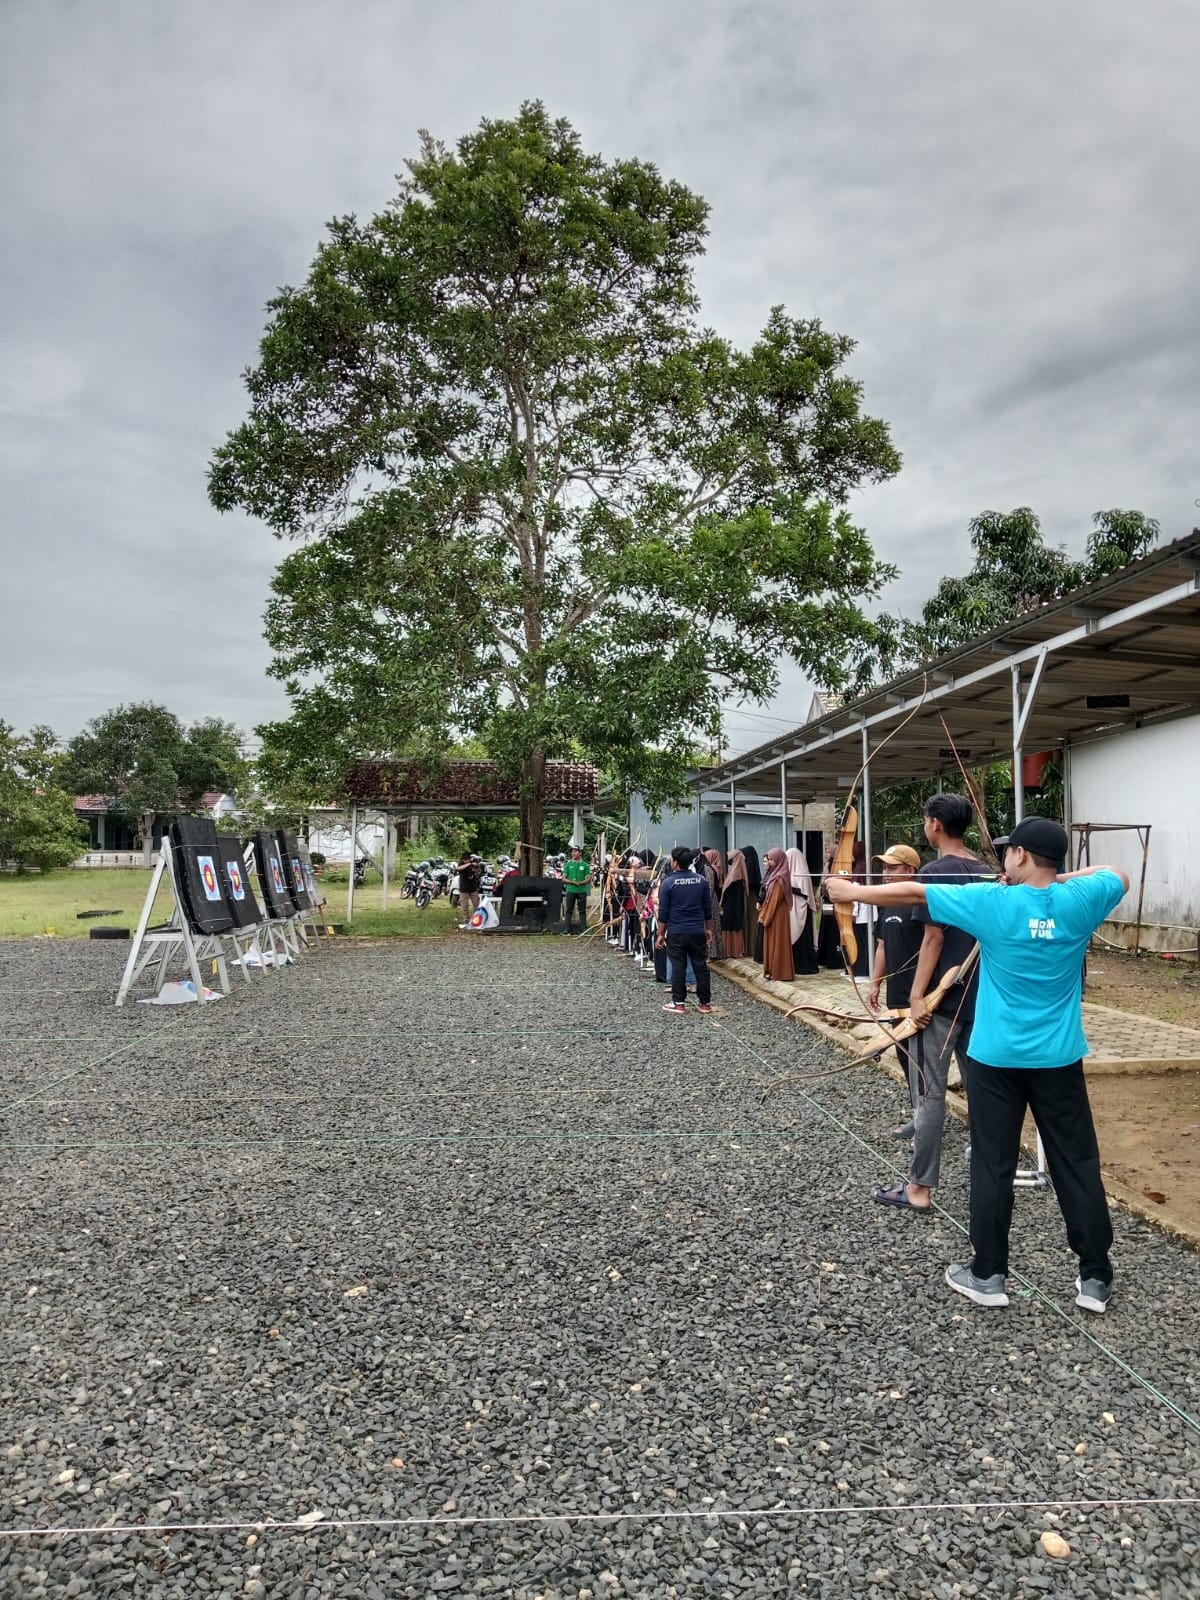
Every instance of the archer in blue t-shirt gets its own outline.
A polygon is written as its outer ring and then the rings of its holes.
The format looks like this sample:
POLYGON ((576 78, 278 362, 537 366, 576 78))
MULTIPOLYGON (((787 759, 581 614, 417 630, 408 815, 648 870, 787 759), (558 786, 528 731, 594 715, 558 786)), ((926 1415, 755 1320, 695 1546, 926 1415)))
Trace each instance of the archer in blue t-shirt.
POLYGON ((1081 1022, 1082 965, 1090 937, 1128 891, 1127 875, 1109 866, 1062 873, 1069 842, 1065 830, 1050 818, 1028 817, 994 845, 1006 872, 1003 882, 945 886, 913 880, 869 887, 828 879, 825 890, 835 902, 852 898, 879 905, 926 904, 934 919, 972 934, 980 946, 979 991, 969 1053, 967 1083, 972 1142, 970 1228, 974 1259, 969 1266, 951 1265, 946 1274, 950 1286, 983 1306, 1004 1306, 1014 1179, 1020 1157, 1020 1136, 1026 1108, 1031 1111, 1045 1148, 1071 1246, 1080 1259, 1076 1305, 1103 1313, 1110 1297, 1112 1231, 1082 1064, 1087 1045, 1081 1022))

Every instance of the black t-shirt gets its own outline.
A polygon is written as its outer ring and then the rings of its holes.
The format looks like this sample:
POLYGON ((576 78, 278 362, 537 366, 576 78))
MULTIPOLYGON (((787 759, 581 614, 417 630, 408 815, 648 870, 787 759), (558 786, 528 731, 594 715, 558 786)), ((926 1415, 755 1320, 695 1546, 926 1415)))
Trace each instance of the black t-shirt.
POLYGON ((889 1007, 906 1007, 909 1003, 911 989, 924 932, 924 924, 914 915, 919 908, 911 906, 877 908, 876 934, 883 940, 886 974, 886 1002, 889 1007))
MULTIPOLYGON (((921 881, 951 882, 993 877, 995 872, 979 859, 973 857, 943 856, 923 866, 916 876, 921 881)), ((944 929, 943 947, 928 989, 933 990, 948 970, 960 964, 970 952, 975 941, 967 932, 944 924, 936 924, 944 929)), ((954 985, 942 1003, 944 1007, 952 996, 954 1009, 963 1022, 973 1021, 978 983, 978 964, 968 981, 965 997, 961 985, 954 985)), ((935 924, 926 906, 920 905, 914 908, 914 917, 920 924, 935 924)))
POLYGON ((482 871, 480 865, 470 862, 459 865, 459 894, 477 894, 480 889, 482 878, 482 871))

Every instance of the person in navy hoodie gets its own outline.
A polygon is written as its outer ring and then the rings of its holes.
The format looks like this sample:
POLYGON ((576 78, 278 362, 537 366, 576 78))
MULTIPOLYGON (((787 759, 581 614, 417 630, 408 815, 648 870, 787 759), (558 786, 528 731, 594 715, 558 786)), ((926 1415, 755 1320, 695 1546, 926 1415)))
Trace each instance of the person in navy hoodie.
POLYGON ((671 853, 672 870, 663 879, 659 889, 657 946, 666 948, 671 960, 672 998, 662 1009, 680 1014, 686 1011, 686 972, 689 956, 695 973, 698 1008, 703 1013, 711 1013, 711 978, 707 957, 708 944, 712 934, 713 900, 707 877, 692 869, 694 852, 686 846, 676 846, 671 853))

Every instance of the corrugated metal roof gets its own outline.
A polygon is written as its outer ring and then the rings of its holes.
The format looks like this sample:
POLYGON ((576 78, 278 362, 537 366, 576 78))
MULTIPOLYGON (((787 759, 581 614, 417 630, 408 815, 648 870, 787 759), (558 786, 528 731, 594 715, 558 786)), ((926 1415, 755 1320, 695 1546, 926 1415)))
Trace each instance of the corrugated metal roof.
POLYGON ((1039 607, 937 659, 692 779, 693 789, 737 788, 738 794, 780 796, 779 762, 786 761, 789 802, 835 797, 846 791, 862 765, 862 730, 867 731, 873 785, 884 786, 955 770, 954 746, 969 765, 1011 756, 1014 718, 1014 668, 1019 671, 1023 695, 1039 673, 1022 745, 1026 753, 1107 736, 1125 726, 1138 726, 1200 711, 1200 534, 1200 529, 1055 602, 1039 607), (1115 696, 1128 698, 1128 705, 1095 703, 1115 696))

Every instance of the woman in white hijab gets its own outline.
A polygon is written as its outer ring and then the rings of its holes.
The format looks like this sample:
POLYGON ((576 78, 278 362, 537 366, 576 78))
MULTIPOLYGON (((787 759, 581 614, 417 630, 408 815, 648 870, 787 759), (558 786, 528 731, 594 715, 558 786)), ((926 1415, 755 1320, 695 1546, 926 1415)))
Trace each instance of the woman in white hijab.
POLYGON ((792 894, 790 913, 790 929, 792 937, 793 964, 796 975, 810 975, 818 972, 814 931, 817 903, 807 862, 799 849, 793 846, 786 851, 792 894))

